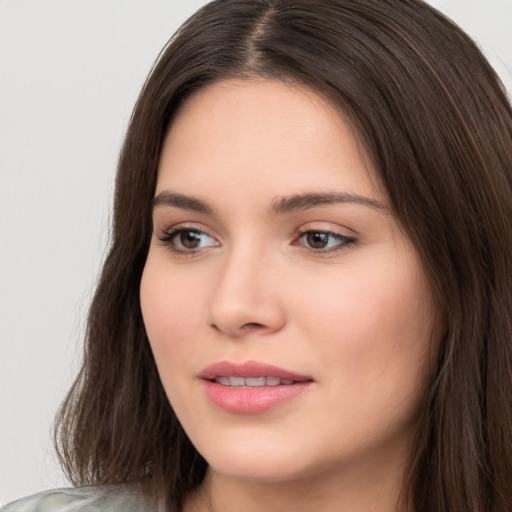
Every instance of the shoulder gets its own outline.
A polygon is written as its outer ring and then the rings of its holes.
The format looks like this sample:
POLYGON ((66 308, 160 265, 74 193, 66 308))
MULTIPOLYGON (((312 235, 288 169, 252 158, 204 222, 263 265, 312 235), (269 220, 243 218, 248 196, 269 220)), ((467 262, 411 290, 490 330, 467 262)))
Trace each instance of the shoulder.
POLYGON ((106 512, 123 512, 156 511, 158 507, 151 503, 145 496, 129 485, 115 485, 93 486, 58 489, 47 491, 15 501, 1 508, 0 512, 91 512, 95 511, 106 512))

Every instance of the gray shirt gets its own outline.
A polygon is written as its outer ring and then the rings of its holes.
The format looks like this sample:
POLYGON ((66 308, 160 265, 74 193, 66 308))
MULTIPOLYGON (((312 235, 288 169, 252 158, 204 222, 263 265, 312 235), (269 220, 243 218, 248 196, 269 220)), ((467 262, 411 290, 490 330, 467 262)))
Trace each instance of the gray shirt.
POLYGON ((105 512, 157 512, 165 510, 155 502, 137 490, 137 488, 128 484, 120 485, 107 485, 57 489, 43 492, 13 502, 1 508, 0 512, 94 512, 98 511, 105 512))

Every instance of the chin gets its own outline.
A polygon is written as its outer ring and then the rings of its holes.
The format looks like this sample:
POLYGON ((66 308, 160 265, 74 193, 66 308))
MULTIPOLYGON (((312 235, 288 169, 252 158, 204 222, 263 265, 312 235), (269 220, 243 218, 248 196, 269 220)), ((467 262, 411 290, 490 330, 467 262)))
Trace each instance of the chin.
POLYGON ((277 457, 259 453, 260 454, 254 454, 250 457, 240 457, 233 458, 229 457, 219 458, 214 458, 209 465, 215 472, 229 478, 254 482, 265 483, 277 483, 296 480, 300 479, 306 476, 309 472, 297 465, 297 461, 277 457))
POLYGON ((258 482, 274 483, 295 480, 310 474, 315 465, 312 454, 306 453, 303 449, 304 443, 295 443, 292 435, 287 437, 252 432, 247 435, 243 435, 239 432, 217 436, 214 442, 207 440, 196 445, 197 449, 205 459, 213 471, 227 477, 258 482))

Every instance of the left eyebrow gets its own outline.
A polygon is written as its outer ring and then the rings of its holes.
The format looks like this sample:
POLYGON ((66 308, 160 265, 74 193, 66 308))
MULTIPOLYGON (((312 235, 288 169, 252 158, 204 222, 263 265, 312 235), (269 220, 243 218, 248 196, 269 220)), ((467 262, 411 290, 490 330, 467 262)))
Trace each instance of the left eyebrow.
POLYGON ((375 209, 389 212, 389 208, 383 202, 355 194, 347 193, 339 193, 333 192, 331 193, 308 193, 281 197, 274 200, 269 210, 271 214, 277 215, 291 212, 299 210, 303 210, 323 205, 338 204, 356 204, 361 205, 375 209))

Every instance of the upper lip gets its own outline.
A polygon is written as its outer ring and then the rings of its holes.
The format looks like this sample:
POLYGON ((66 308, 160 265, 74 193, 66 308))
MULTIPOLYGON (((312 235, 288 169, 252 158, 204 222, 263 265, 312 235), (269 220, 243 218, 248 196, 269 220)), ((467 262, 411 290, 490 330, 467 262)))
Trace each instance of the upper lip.
POLYGON ((200 379, 213 380, 218 377, 227 376, 250 378, 263 377, 274 377, 282 379, 288 379, 296 381, 305 381, 314 380, 309 376, 301 374, 269 364, 261 362, 249 360, 241 363, 229 361, 220 361, 207 366, 203 369, 199 375, 200 379))

